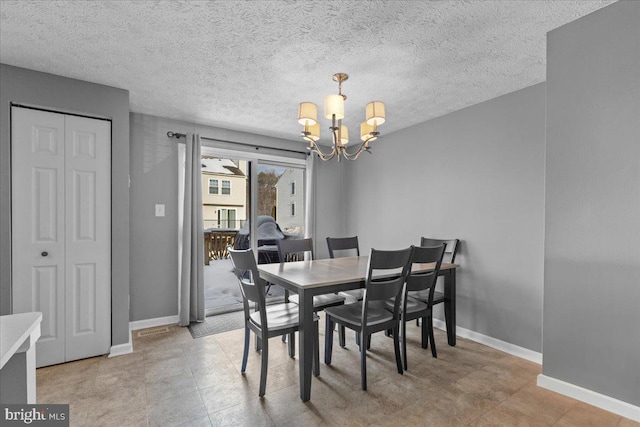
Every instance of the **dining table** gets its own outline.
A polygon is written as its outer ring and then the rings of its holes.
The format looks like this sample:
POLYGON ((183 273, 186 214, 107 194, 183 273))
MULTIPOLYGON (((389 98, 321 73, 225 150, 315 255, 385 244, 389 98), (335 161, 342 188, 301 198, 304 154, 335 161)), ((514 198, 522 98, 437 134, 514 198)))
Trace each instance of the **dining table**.
MULTIPOLYGON (((309 401, 311 394, 312 369, 314 349, 314 319, 313 296, 364 288, 368 264, 368 256, 349 257, 301 261, 258 265, 260 277, 267 281, 280 286, 299 295, 299 349, 298 353, 300 386, 300 397, 302 401, 309 401)), ((447 263, 442 263, 438 276, 444 276, 444 304, 448 344, 455 347, 456 341, 456 321, 455 317, 456 307, 456 272, 457 264, 447 263)), ((414 264, 411 271, 426 271, 435 269, 435 263, 429 264, 414 264)))

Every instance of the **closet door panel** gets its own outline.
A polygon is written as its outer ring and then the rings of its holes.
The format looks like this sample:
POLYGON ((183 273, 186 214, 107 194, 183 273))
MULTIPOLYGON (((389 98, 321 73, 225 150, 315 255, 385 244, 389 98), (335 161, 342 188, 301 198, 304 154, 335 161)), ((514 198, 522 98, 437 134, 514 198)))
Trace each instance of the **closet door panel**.
POLYGON ((72 360, 110 352, 111 297, 110 292, 111 281, 110 224, 110 165, 111 147, 110 122, 66 115, 66 183, 67 187, 66 202, 66 280, 67 284, 66 301, 67 308, 66 315, 66 359, 72 360))
POLYGON ((36 347, 36 361, 38 367, 65 362, 65 219, 64 214, 65 192, 65 148, 64 115, 23 108, 12 107, 12 144, 11 148, 12 160, 12 277, 13 313, 37 311, 44 313, 41 328, 42 334, 36 347))

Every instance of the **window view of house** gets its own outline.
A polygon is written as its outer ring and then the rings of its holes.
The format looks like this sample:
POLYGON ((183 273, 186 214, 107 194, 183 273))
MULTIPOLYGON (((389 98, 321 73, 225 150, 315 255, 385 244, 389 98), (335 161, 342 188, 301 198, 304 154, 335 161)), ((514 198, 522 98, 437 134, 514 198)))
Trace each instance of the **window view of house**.
POLYGON ((258 215, 268 215, 274 219, 282 231, 289 234, 304 235, 304 191, 300 191, 304 182, 304 169, 292 167, 288 168, 274 165, 262 164, 259 166, 258 183, 258 215))
POLYGON ((203 211, 204 229, 240 229, 247 219, 247 161, 226 159, 202 156, 203 198, 203 211))

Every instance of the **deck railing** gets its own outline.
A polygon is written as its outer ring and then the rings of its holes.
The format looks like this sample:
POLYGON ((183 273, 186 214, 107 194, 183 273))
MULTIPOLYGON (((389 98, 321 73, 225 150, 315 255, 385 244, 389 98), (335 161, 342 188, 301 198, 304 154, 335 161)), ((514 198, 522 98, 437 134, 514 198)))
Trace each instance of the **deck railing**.
POLYGON ((205 265, 209 265, 212 258, 213 260, 228 258, 230 255, 227 248, 234 245, 238 230, 232 229, 213 229, 204 230, 204 239, 205 265))

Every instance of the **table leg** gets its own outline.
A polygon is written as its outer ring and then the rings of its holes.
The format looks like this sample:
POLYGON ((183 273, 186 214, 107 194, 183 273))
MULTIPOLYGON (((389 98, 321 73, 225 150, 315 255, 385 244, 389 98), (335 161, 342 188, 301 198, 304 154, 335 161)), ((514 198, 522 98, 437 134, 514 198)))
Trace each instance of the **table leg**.
POLYGON ((313 296, 307 293, 303 290, 299 290, 299 297, 299 366, 300 388, 300 397, 302 401, 309 401, 310 397, 312 376, 312 369, 314 349, 313 305, 313 296))
POLYGON ((451 347, 456 345, 456 273, 455 269, 450 269, 444 276, 444 289, 445 299, 444 303, 445 313, 445 318, 448 343, 451 347))
POLYGON ((4 367, 0 370, 0 403, 5 404, 36 404, 36 349, 35 344, 40 335, 40 327, 38 327, 18 350, 7 362, 4 367))

